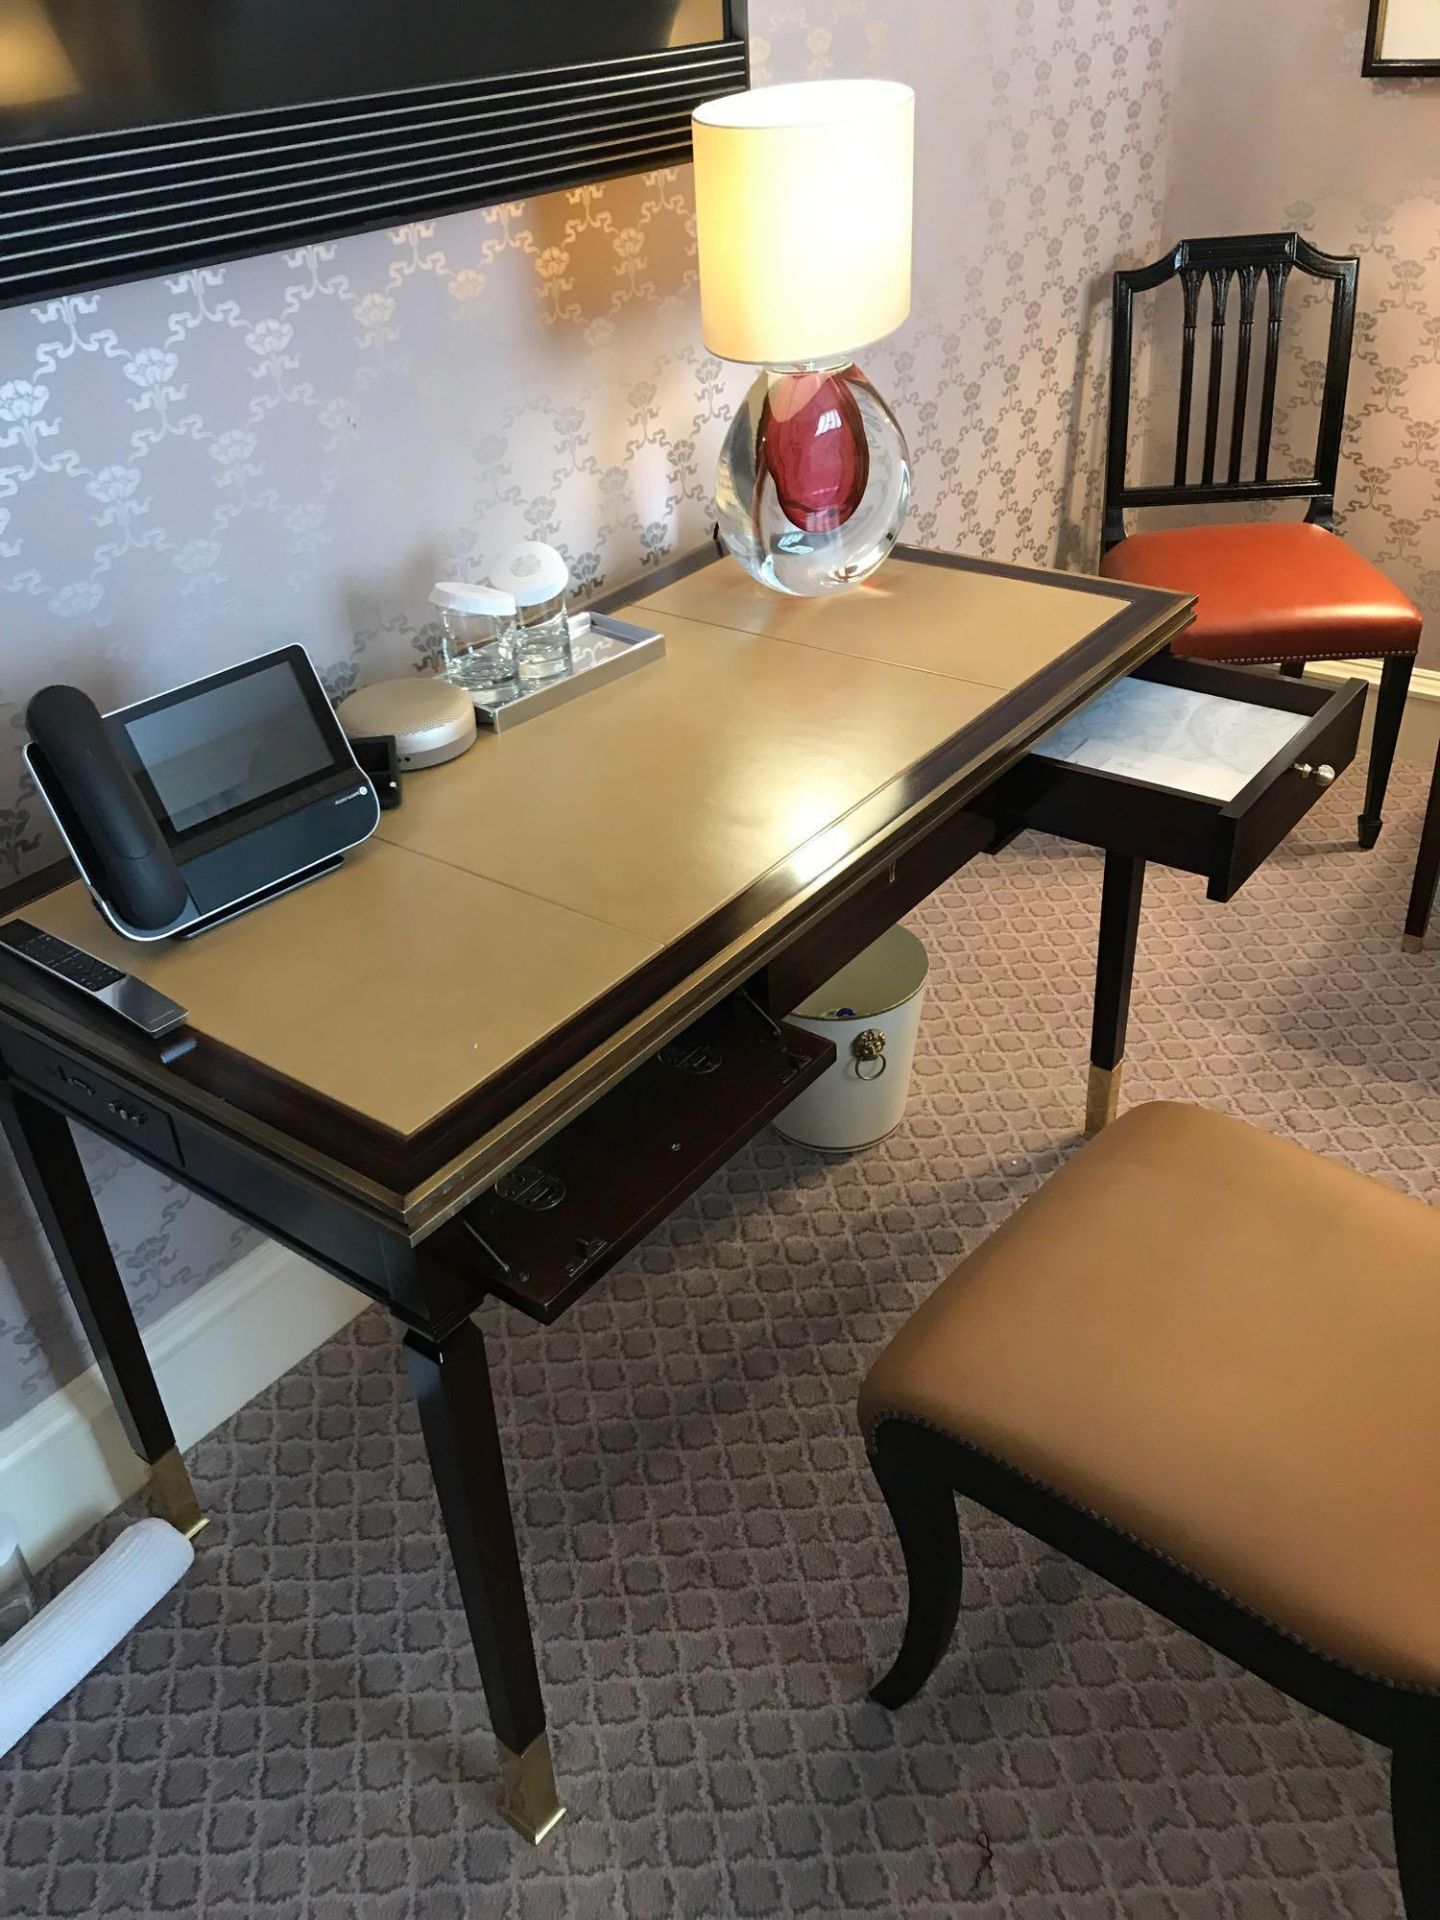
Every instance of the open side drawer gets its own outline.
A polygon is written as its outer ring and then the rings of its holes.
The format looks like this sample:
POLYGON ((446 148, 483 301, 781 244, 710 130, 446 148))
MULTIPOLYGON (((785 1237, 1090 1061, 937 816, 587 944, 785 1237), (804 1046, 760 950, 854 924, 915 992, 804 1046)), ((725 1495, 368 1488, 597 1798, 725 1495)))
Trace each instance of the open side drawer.
POLYGON ((461 1213, 450 1229, 451 1243, 465 1238, 492 1294, 549 1324, 835 1060, 834 1043, 806 1030, 774 1021, 742 992, 733 995, 581 1115, 461 1213))
POLYGON ((1366 688, 1359 679, 1326 686, 1247 669, 1161 655, 1081 710, 1002 779, 995 797, 1001 833, 1028 825, 1064 838, 1206 876, 1210 899, 1227 901, 1310 809, 1356 754, 1366 688))

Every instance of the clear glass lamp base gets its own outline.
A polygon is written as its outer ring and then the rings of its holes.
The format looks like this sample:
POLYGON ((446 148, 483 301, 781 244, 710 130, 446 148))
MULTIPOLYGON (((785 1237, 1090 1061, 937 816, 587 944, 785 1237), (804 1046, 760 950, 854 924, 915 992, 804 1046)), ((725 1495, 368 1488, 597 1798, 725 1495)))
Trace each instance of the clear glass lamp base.
POLYGON ((720 532, 725 545, 755 579, 780 592, 813 598, 852 586, 872 575, 896 544, 908 511, 911 483, 908 449, 896 417, 857 366, 763 368, 726 435, 717 474, 716 499, 720 532))

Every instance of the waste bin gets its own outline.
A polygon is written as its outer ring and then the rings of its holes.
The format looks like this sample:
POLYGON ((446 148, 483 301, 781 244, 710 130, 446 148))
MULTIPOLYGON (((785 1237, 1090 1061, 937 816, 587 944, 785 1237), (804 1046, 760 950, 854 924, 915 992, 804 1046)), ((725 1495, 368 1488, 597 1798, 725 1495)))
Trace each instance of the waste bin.
POLYGON ((908 1098, 915 1044, 928 969, 927 951, 914 933, 894 926, 840 970, 787 1017, 788 1021, 835 1041, 838 1059, 775 1119, 776 1129, 788 1140, 827 1152, 849 1152, 878 1142, 900 1125, 908 1098))

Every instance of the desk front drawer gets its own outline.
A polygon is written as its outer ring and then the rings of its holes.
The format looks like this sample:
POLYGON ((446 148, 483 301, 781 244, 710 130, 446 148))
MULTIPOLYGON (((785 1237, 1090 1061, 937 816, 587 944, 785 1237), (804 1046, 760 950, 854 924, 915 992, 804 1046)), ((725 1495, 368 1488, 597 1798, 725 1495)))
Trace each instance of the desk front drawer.
POLYGON ((1210 899, 1229 900, 1356 757, 1366 684, 1358 680, 1327 686, 1245 669, 1161 656, 1098 699, 1050 737, 1052 747, 1073 759, 1035 751, 1000 782, 996 806, 1002 827, 1031 826, 1064 838, 1206 876, 1210 899))
POLYGON ((489 1291, 545 1323, 554 1320, 835 1060, 834 1043, 803 1029, 772 1021, 742 994, 736 994, 644 1065, 441 1230, 459 1262, 478 1263, 489 1291))
POLYGON ((177 1137, 167 1113, 57 1048, 23 1034, 6 1033, 0 1043, 5 1065, 14 1076, 95 1129, 120 1142, 132 1142, 138 1150, 177 1167, 183 1163, 177 1137))

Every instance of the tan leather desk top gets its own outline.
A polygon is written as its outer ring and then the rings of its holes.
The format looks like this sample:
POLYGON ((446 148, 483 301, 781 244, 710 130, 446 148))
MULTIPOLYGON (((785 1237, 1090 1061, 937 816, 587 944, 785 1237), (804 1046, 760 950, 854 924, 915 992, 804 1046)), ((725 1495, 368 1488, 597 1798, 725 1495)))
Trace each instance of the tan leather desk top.
POLYGON ((190 1009, 190 1025, 297 1082, 403 1132, 411 1132, 627 974, 655 949, 643 938, 437 861, 373 840, 348 856, 338 872, 192 942, 164 942, 141 950, 103 924, 82 888, 74 884, 27 910, 27 917, 142 977, 190 1009))
POLYGON ((660 944, 675 939, 994 703, 992 688, 725 629, 643 605, 626 613, 664 629, 667 657, 509 733, 482 739, 476 749, 434 773, 406 778, 403 807, 382 817, 379 834, 389 842, 557 902, 660 944))
POLYGON ((637 605, 665 616, 684 615, 722 627, 798 644, 836 656, 881 663, 990 689, 1010 691, 1125 608, 1119 599, 1080 590, 1081 579, 1057 573, 960 571, 899 560, 890 562, 869 581, 832 600, 784 598, 757 585, 738 566, 711 567, 637 599, 637 605))
POLYGON ((846 820, 912 770, 983 722, 994 748, 997 709, 1029 738, 1116 673, 1107 645, 1055 680, 1055 666, 1102 632, 1140 658, 1184 619, 1183 600, 1060 575, 895 557, 872 583, 832 602, 785 600, 754 585, 730 562, 711 563, 611 610, 665 631, 666 658, 506 734, 488 737, 451 765, 405 776, 403 804, 340 872, 195 941, 140 946, 113 935, 75 883, 26 907, 28 917, 148 980, 189 1007, 193 1031, 403 1141, 434 1122, 683 937, 697 938, 764 877, 787 873, 796 892, 860 843, 846 820), (1049 672, 1054 683, 1028 703, 1015 693, 1049 672))

